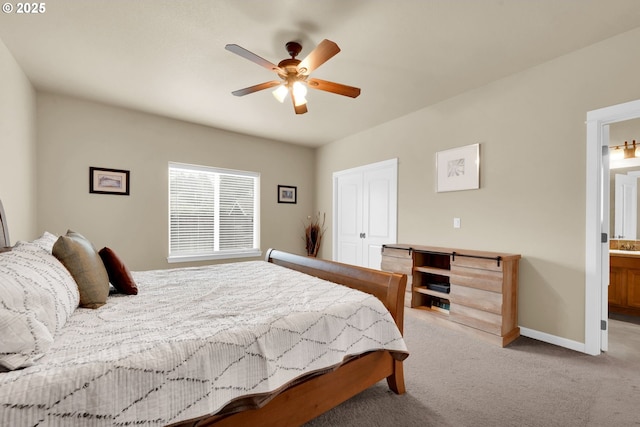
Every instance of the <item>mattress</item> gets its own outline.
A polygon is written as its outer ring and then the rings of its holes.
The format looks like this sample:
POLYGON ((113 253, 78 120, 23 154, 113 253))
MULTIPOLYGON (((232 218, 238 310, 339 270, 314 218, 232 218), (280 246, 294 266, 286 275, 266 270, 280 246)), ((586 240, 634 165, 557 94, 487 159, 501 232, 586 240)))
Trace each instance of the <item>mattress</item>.
POLYGON ((406 357, 407 349, 393 319, 380 300, 371 295, 262 261, 251 261, 202 267, 133 272, 139 295, 111 295, 104 306, 96 310, 77 308, 54 339, 51 349, 34 365, 20 370, 0 373, 0 425, 23 426, 91 426, 164 425, 218 412, 247 396, 266 396, 305 376, 338 366, 347 358, 380 349, 391 350, 400 359, 406 357))

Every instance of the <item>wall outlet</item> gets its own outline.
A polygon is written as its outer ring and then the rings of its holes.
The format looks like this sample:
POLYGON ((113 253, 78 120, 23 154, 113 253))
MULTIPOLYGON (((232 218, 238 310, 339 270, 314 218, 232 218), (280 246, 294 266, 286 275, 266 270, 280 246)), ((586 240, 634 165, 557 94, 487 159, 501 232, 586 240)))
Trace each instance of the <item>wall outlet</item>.
POLYGON ((454 217, 453 220, 453 227, 456 228, 460 228, 461 226, 461 219, 456 217, 454 217))

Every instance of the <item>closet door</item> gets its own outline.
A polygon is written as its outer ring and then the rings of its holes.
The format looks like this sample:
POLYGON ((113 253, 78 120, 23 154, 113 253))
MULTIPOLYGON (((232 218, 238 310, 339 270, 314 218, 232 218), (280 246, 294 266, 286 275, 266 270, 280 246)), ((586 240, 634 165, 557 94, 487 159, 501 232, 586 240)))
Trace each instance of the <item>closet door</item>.
POLYGON ((363 190, 362 176, 362 172, 343 174, 337 178, 337 195, 334 194, 336 209, 334 224, 338 239, 334 239, 334 260, 348 264, 359 265, 363 265, 362 244, 362 232, 363 190))
POLYGON ((340 262, 372 268, 380 269, 382 245, 396 243, 397 237, 397 159, 390 160, 334 173, 334 232, 333 259, 340 262))

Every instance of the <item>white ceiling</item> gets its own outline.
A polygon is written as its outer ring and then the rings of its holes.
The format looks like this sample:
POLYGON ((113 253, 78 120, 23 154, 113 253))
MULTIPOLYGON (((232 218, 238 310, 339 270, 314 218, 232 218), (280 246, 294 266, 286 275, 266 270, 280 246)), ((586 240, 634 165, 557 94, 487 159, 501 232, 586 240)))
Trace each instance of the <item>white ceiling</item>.
POLYGON ((640 0, 193 0, 45 0, 46 12, 36 15, 0 13, 0 38, 37 89, 61 93, 247 134, 311 146, 322 145, 407 114, 479 86, 640 26, 640 0), (225 44, 235 43, 274 63, 288 57, 284 45, 292 39, 303 43, 302 59, 324 38, 335 41, 343 51, 313 72, 311 76, 362 88, 362 94, 355 99, 313 90, 307 95, 309 113, 295 116, 290 101, 280 105, 267 90, 242 97, 231 96, 231 91, 274 79, 275 74, 224 49, 225 44))

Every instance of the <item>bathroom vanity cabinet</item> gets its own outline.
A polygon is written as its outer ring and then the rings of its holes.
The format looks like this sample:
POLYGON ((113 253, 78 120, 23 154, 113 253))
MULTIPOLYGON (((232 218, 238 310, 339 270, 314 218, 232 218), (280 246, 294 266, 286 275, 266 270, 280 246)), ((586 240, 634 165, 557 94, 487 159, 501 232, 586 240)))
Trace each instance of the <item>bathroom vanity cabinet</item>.
POLYGON ((610 253, 610 281, 608 293, 609 311, 615 313, 640 316, 640 251, 612 251, 610 253))

